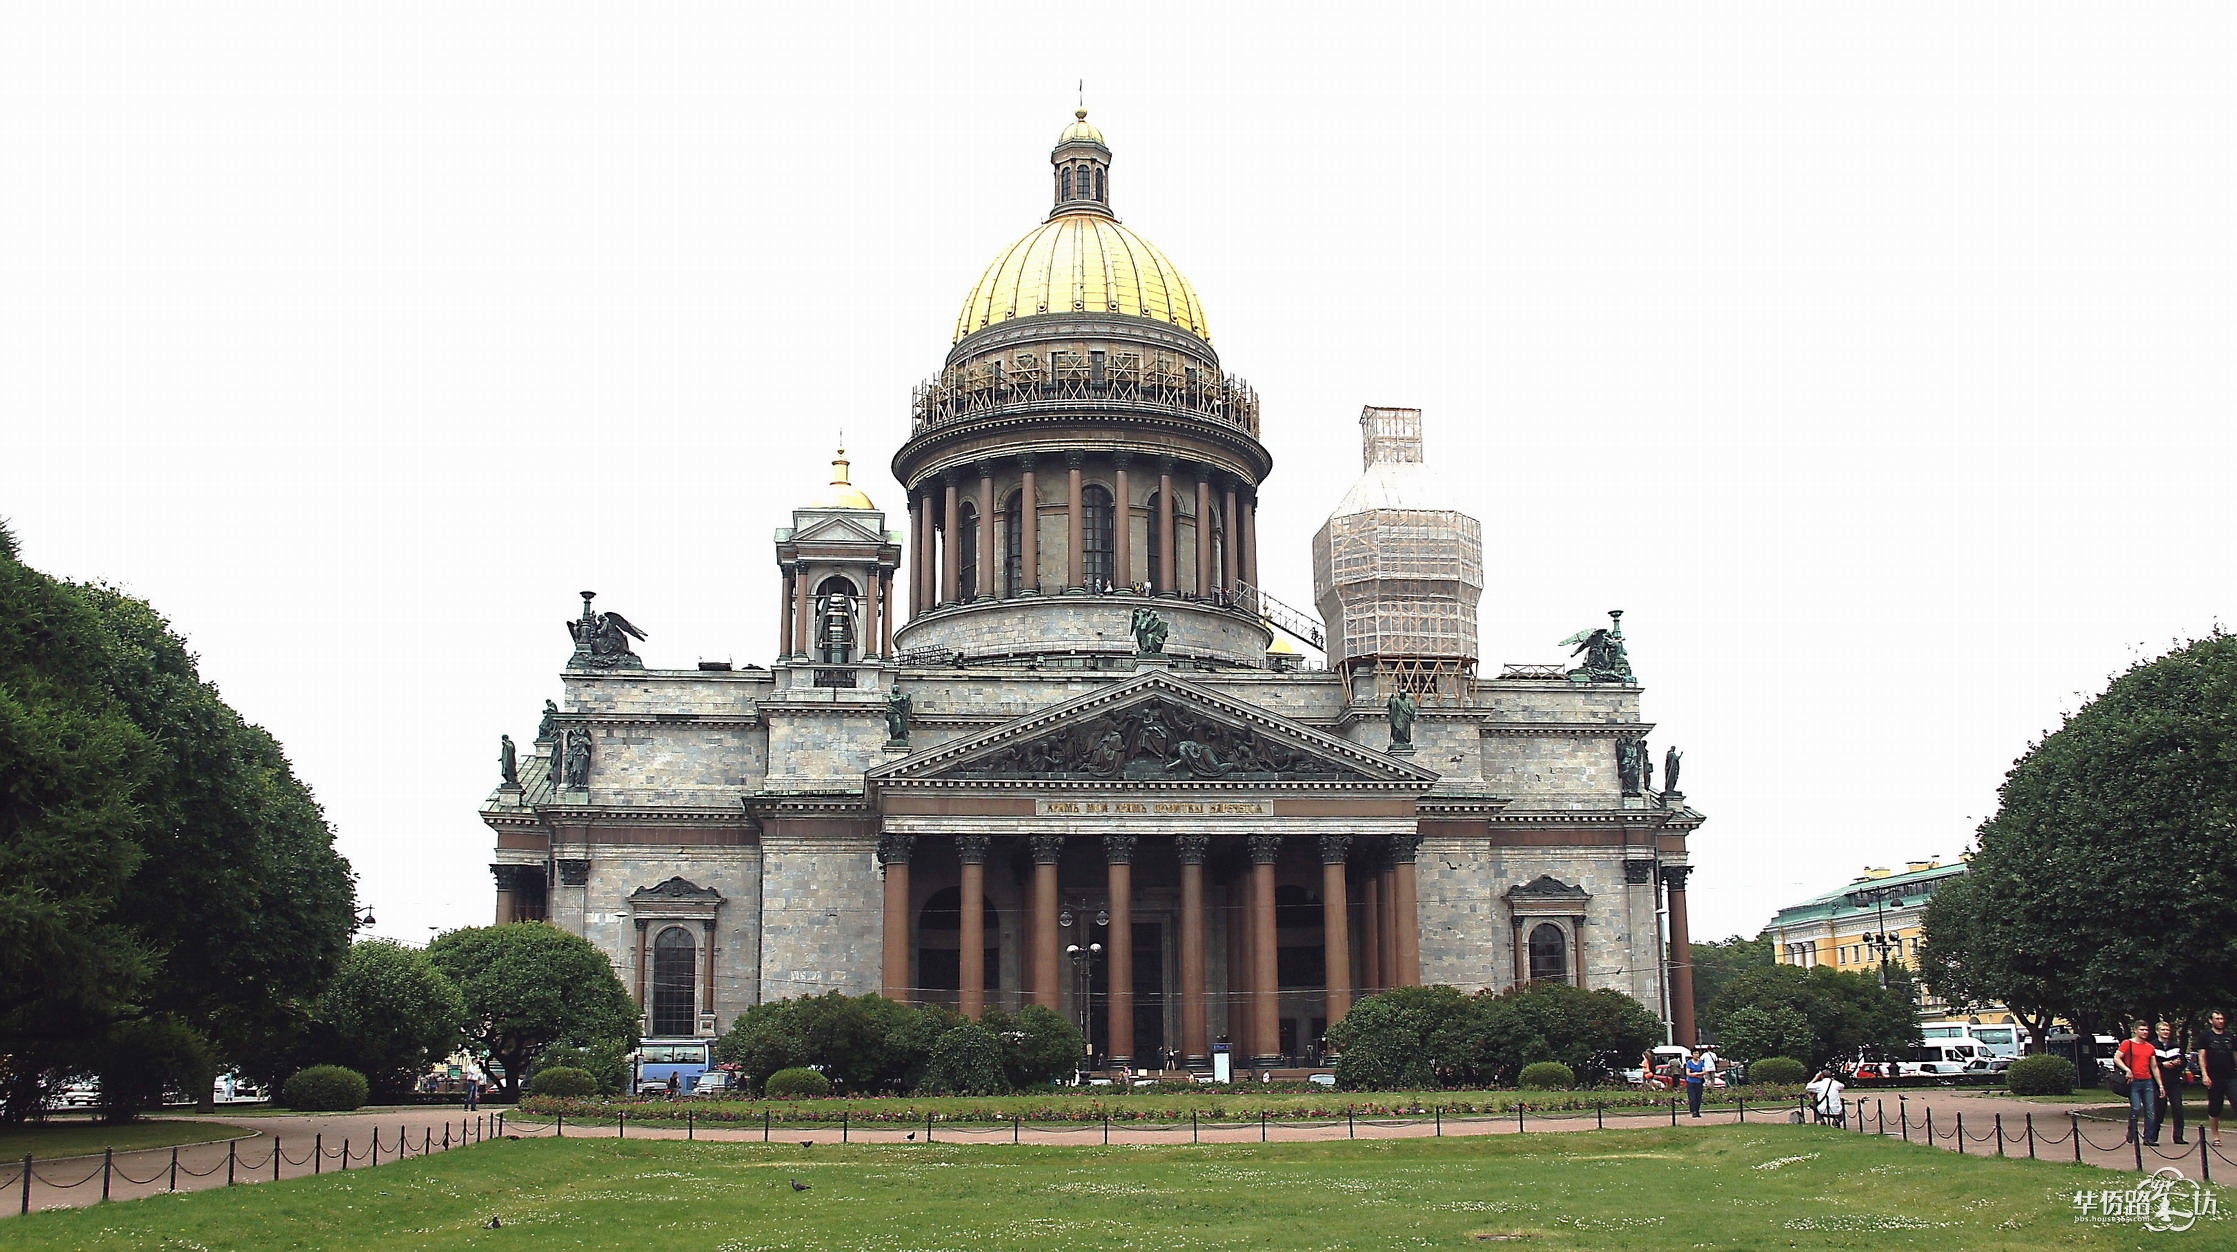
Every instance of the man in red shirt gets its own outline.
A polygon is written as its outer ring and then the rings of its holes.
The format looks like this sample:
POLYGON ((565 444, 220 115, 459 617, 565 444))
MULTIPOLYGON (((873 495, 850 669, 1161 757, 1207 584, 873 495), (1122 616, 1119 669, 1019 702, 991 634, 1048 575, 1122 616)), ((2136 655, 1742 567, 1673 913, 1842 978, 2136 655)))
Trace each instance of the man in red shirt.
POLYGON ((2131 1038, 2123 1042, 2116 1051, 2116 1063, 2130 1079, 2130 1113, 2127 1139, 2132 1142, 2137 1136, 2139 1115, 2144 1123, 2143 1143, 2147 1146, 2157 1146, 2160 1124, 2160 1111, 2164 1094, 2158 1063, 2158 1049, 2150 1038, 2150 1026, 2140 1018, 2134 1025, 2131 1038))

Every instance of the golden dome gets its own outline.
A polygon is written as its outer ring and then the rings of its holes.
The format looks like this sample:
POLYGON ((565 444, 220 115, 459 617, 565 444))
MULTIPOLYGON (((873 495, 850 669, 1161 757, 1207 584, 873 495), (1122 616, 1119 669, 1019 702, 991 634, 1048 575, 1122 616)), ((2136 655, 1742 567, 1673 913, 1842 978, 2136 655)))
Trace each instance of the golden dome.
POLYGON ((828 487, 801 507, 815 509, 837 508, 871 510, 876 507, 867 495, 849 482, 850 461, 846 458, 843 445, 838 448, 832 464, 832 480, 828 487))
POLYGON ((1084 107, 1075 111, 1075 121, 1062 132, 1057 142, 1058 147, 1075 142, 1086 142, 1108 147, 1100 130, 1086 121, 1087 111, 1084 107))
POLYGON ((1154 245, 1100 212, 1065 212, 1035 228, 994 258, 971 293, 958 319, 955 340, 1010 319, 1045 314, 1117 314, 1163 321, 1209 342, 1208 326, 1198 297, 1184 276, 1154 245))

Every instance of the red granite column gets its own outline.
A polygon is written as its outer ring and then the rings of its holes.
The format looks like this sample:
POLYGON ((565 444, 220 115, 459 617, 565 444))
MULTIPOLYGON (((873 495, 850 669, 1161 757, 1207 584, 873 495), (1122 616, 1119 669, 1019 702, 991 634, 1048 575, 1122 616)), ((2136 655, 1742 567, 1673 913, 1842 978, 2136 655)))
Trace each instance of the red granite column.
POLYGON ((960 556, 960 512, 961 496, 957 471, 949 470, 942 474, 943 526, 941 549, 939 604, 952 604, 959 600, 960 556))
POLYGON ((926 585, 924 555, 929 527, 929 515, 925 499, 916 495, 913 488, 909 499, 910 535, 908 552, 910 588, 909 616, 913 618, 923 611, 923 595, 926 585))
POLYGON ((1021 536, 1021 578, 1024 584, 1022 591, 1036 592, 1041 582, 1037 483, 1034 454, 1020 454, 1018 459, 1022 475, 1020 511, 1021 536))
POLYGON ((780 660, 792 654, 792 599, 795 593, 795 570, 791 567, 785 567, 781 569, 779 605, 779 630, 777 656, 780 660))
POLYGON ((884 571, 880 577, 881 599, 880 656, 891 659, 894 655, 893 638, 893 595, 894 571, 884 571))
POLYGON ((906 1004, 913 1002, 910 974, 909 916, 910 906, 909 862, 914 837, 903 835, 886 835, 881 838, 878 855, 884 869, 883 930, 881 992, 885 998, 906 1004))
POLYGON ((1229 479, 1224 495, 1224 506, 1221 516, 1223 525, 1224 549, 1220 585, 1230 590, 1239 579, 1240 526, 1237 510, 1237 492, 1234 480, 1229 479))
POLYGON ((1133 508, 1131 501, 1129 469, 1131 457, 1127 452, 1114 453, 1114 556, 1112 580, 1119 588, 1131 587, 1136 581, 1133 570, 1131 541, 1133 508))
POLYGON ((1175 836, 1174 845, 1180 864, 1180 942, 1181 1038, 1186 1064, 1193 1069, 1205 1068, 1210 1058, 1206 995, 1204 865, 1210 838, 1200 835, 1175 836))
POLYGON ((1345 872, 1350 843, 1349 836, 1324 836, 1319 840, 1323 870, 1323 905, 1326 1017, 1332 1027, 1350 1010, 1353 994, 1350 956, 1349 909, 1345 872))
POLYGON ((872 570, 868 589, 869 601, 864 615, 861 647, 863 660, 875 659, 883 655, 880 639, 880 622, 884 612, 883 600, 886 588, 882 573, 872 570))
POLYGON ((1003 563, 998 558, 996 531, 995 487, 993 481, 993 469, 991 463, 981 462, 977 467, 980 475, 979 528, 975 597, 992 598, 1001 595, 999 575, 1003 563))
POLYGON ((1195 591, 1198 596, 1208 598, 1215 589, 1211 522, 1213 513, 1210 486, 1210 466, 1199 464, 1197 468, 1194 506, 1197 530, 1195 591))
POLYGON ((1034 917, 1032 994, 1034 1002, 1055 1011, 1061 1011, 1061 992, 1058 864, 1064 843, 1064 836, 1033 836, 1030 841, 1034 865, 1032 909, 1034 917))
POLYGON ((1107 864, 1109 931, 1106 957, 1109 1064, 1115 1067, 1133 1062, 1134 1026, 1131 895, 1131 856, 1137 837, 1114 834, 1103 838, 1107 864))
POLYGON ((1280 1066, 1280 1012, 1278 966, 1278 940, 1275 910, 1275 866, 1281 843, 1281 836, 1252 836, 1249 840, 1252 863, 1252 970, 1251 1009, 1254 1053, 1250 1063, 1257 1068, 1280 1066))
POLYGON ((1380 952, 1383 927, 1381 915, 1381 875, 1371 871, 1362 876, 1362 920, 1360 988, 1370 994, 1383 988, 1380 952))
POLYGON ((807 584, 808 572, 804 567, 795 566, 794 631, 795 656, 804 656, 814 660, 816 652, 813 626, 814 598, 813 589, 807 584))
POLYGON ((959 1012, 975 1021, 983 1016, 985 1004, 984 863, 990 841, 988 835, 957 836, 955 843, 961 863, 959 957, 960 975, 959 1012))
POLYGON ((1067 469, 1067 566, 1064 587, 1077 589, 1085 586, 1084 509, 1083 469, 1085 454, 1076 450, 1065 454, 1067 469))
POLYGON ((1242 546, 1241 569, 1243 578, 1257 586, 1261 581, 1257 551, 1255 522, 1256 514, 1255 496, 1246 495, 1240 503, 1242 522, 1242 546))
POLYGON ((1670 933, 1670 943, 1668 959, 1672 1035, 1674 1042, 1690 1046, 1697 1041, 1694 1007, 1693 971, 1690 956, 1690 936, 1685 889, 1691 866, 1666 864, 1659 869, 1667 891, 1670 933))
POLYGON ((1159 566, 1159 576, 1152 591, 1163 593, 1178 590, 1179 584, 1175 562, 1176 540, 1174 527, 1176 513, 1173 500, 1173 478, 1174 458, 1167 457, 1160 459, 1158 520, 1160 525, 1158 549, 1156 556, 1159 566))
POLYGON ((1252 1055, 1252 1016, 1250 990, 1255 983, 1251 970, 1251 954, 1255 933, 1255 912, 1251 903, 1251 885, 1247 873, 1227 886, 1228 924, 1228 1036, 1236 1069, 1244 1067, 1252 1055))
POLYGON ((1395 890, 1390 922, 1394 930, 1395 963, 1389 982, 1394 986, 1420 986, 1420 959, 1415 857, 1420 840, 1418 836, 1393 837, 1390 844, 1394 859, 1395 890))

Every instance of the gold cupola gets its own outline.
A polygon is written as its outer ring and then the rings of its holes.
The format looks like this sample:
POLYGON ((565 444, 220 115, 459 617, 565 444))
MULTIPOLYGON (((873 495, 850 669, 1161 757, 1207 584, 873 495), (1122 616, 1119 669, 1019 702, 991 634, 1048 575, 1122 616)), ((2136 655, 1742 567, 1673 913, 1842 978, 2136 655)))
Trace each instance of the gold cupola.
POLYGON ((836 508, 873 510, 876 506, 864 492, 850 482, 850 462, 841 443, 832 462, 832 477, 828 486, 802 507, 813 509, 825 509, 836 508))
POLYGON ((1208 324, 1196 292, 1175 265, 1149 241, 1120 224, 1109 206, 1111 152, 1100 130, 1086 121, 1087 111, 1081 107, 1052 150, 1054 202, 1045 221, 997 255, 969 294, 956 323, 954 341, 1013 319, 1050 315, 1116 315, 1145 318, 1170 325, 1209 343, 1208 324))

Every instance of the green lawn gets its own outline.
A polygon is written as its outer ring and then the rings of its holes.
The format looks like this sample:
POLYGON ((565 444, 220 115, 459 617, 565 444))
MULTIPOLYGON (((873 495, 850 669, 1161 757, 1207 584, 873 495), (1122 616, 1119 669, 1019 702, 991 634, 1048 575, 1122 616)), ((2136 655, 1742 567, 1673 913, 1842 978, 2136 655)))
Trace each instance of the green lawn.
POLYGON ((964 1145, 848 1147, 593 1139, 503 1141, 373 1170, 0 1220, 0 1242, 16 1249, 140 1248, 703 1249, 713 1252, 823 1250, 1300 1249, 1469 1248, 1492 1235, 1523 1236, 1535 1247, 1647 1249, 1938 1248, 2037 1252, 2046 1247, 2237 1247, 2237 1224, 2214 1223, 2181 1235, 2073 1224, 2072 1192, 2127 1184, 2124 1175, 2069 1165, 1972 1157, 1821 1128, 1767 1125, 1447 1139, 1157 1148, 1059 1148, 964 1145))
POLYGON ((102 1125, 87 1118, 53 1119, 44 1124, 0 1127, 0 1162, 19 1161, 27 1152, 39 1159, 100 1153, 106 1147, 121 1151, 197 1143, 234 1138, 249 1133, 237 1127, 216 1122, 185 1120, 137 1121, 117 1126, 102 1125))

